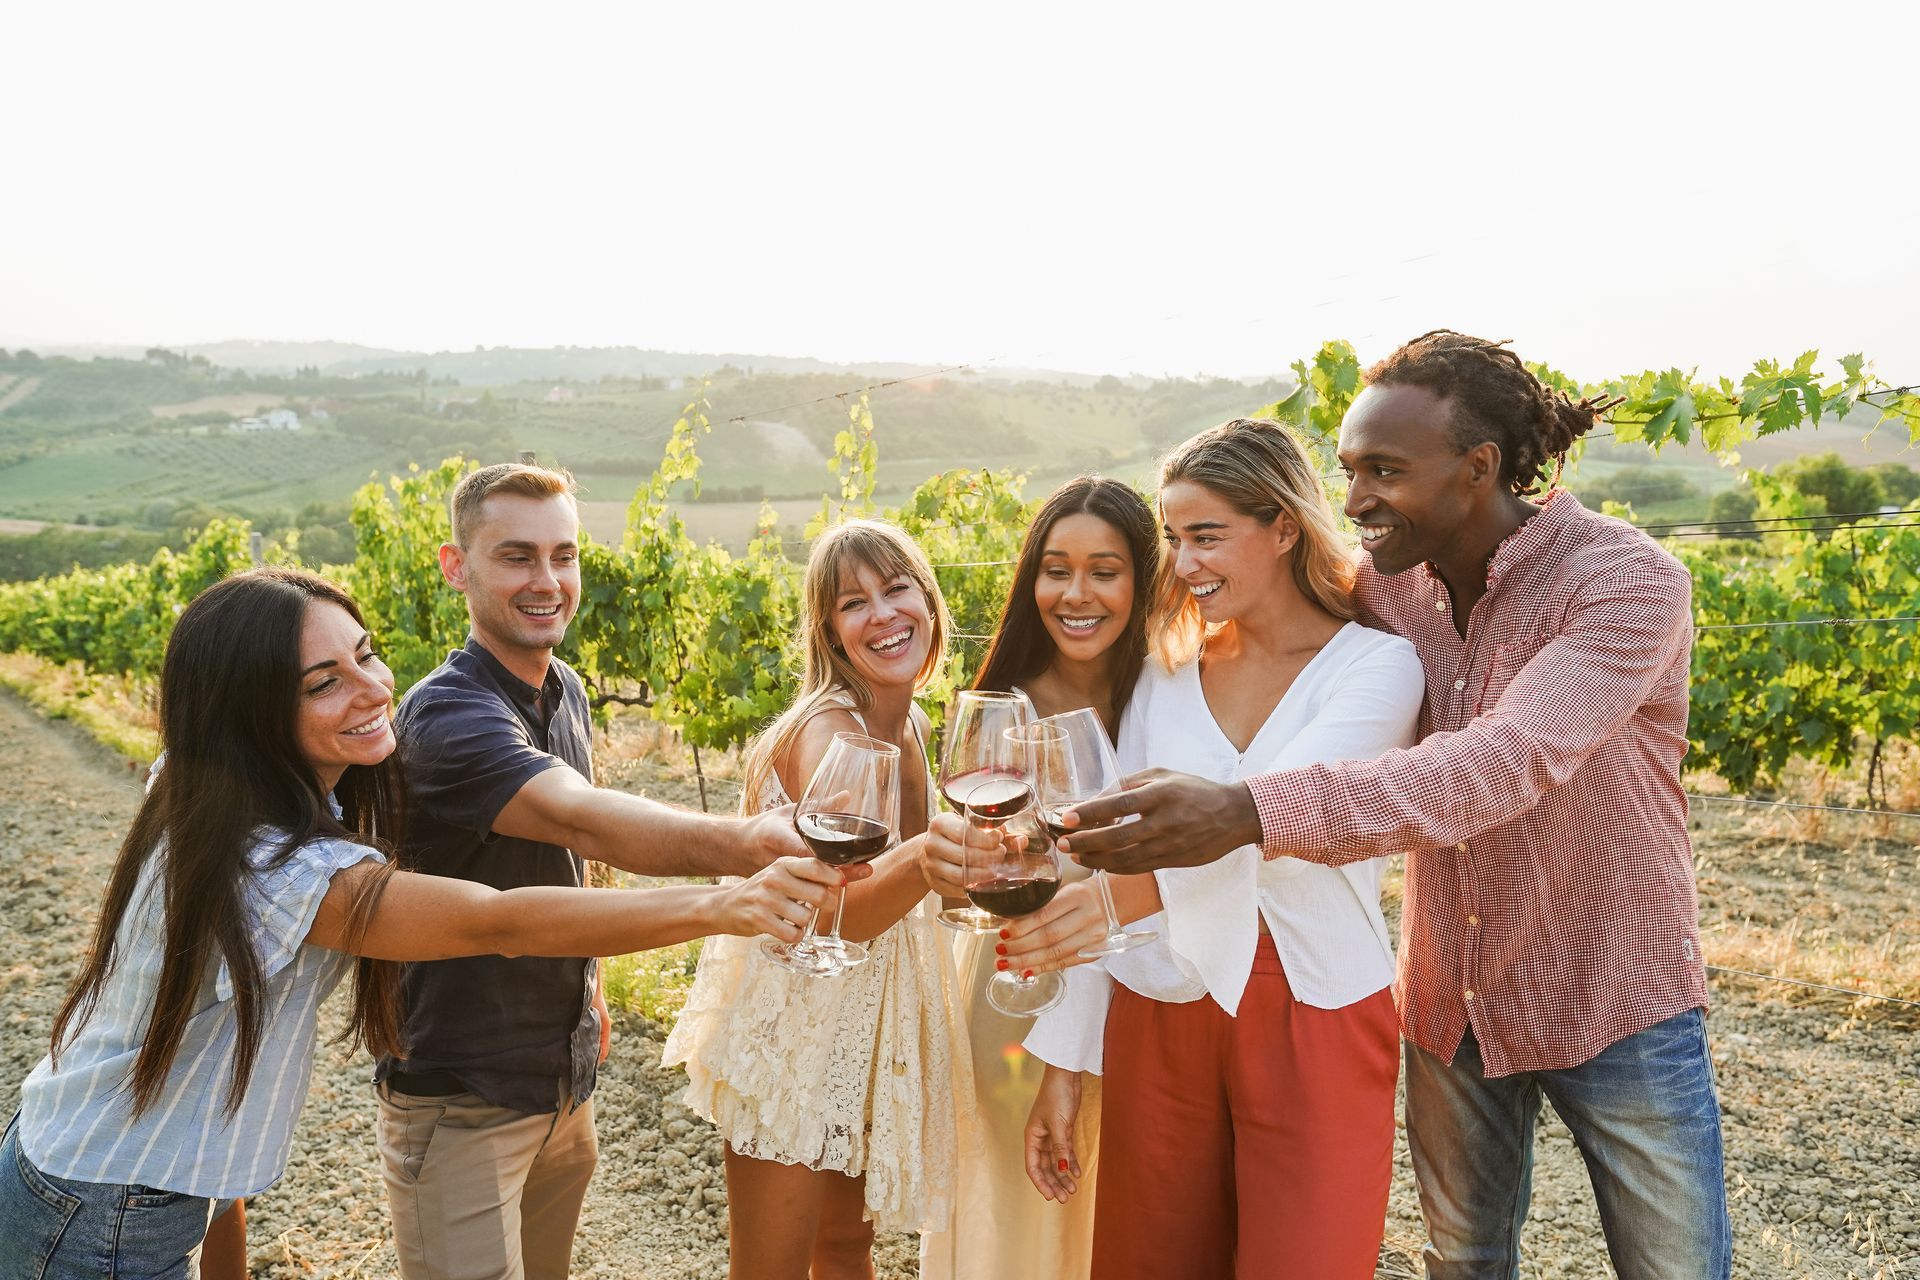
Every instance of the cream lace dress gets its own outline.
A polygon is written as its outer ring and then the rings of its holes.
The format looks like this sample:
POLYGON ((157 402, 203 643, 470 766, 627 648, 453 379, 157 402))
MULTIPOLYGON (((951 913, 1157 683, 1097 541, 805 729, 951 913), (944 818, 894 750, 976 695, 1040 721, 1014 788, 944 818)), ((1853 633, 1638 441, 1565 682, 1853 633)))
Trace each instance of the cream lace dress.
MULTIPOLYGON (((760 939, 720 936, 706 940, 687 1004, 668 1040, 662 1062, 685 1067, 690 1081, 683 1102, 715 1125, 733 1150, 745 1156, 865 1177, 865 1212, 881 1231, 922 1231, 946 1227, 953 1208, 955 1166, 979 1144, 957 1100, 973 1098, 971 1057, 960 1043, 960 1001, 949 933, 937 923, 938 899, 930 894, 908 915, 868 944, 869 962, 834 978, 811 977, 774 965, 760 949, 760 939)), ((753 811, 785 804, 789 797, 771 772, 753 811)), ((846 698, 835 704, 860 715, 846 698)))

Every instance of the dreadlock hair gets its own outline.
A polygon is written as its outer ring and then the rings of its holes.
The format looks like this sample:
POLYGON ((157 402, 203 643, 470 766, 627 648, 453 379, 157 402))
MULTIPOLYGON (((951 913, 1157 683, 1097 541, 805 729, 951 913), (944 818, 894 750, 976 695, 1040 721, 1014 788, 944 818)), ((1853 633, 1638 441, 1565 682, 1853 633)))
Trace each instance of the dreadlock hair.
POLYGON ((1453 445, 1461 454, 1488 440, 1500 447, 1502 483, 1518 496, 1537 493, 1542 476, 1551 463, 1553 484, 1557 484, 1567 450, 1600 419, 1608 404, 1597 397, 1577 400, 1541 382, 1505 344, 1438 328, 1413 339, 1365 371, 1365 384, 1419 386, 1450 403, 1449 426, 1453 445))

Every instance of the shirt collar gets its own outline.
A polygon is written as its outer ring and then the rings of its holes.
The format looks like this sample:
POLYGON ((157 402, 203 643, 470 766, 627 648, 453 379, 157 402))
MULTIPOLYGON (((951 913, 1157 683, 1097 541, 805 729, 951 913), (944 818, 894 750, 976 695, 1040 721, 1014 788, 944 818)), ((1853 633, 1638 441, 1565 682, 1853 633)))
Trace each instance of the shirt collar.
POLYGON ((1516 565, 1544 551, 1583 509, 1571 493, 1555 487, 1538 505, 1539 511, 1521 525, 1498 546, 1489 564, 1487 585, 1490 591, 1503 575, 1516 565))
POLYGON ((550 659, 542 688, 537 689, 512 672, 478 641, 477 637, 470 634, 463 648, 480 663, 512 701, 530 714, 537 709, 543 691, 546 695, 546 705, 549 710, 558 705, 558 696, 561 690, 557 669, 550 659))
MULTIPOLYGON (((1550 491, 1536 506, 1538 511, 1503 539, 1489 560, 1486 585, 1489 591, 1516 565, 1545 550, 1584 509, 1569 491, 1557 488, 1550 491)), ((1421 565, 1430 581, 1440 584, 1443 580, 1436 567, 1430 561, 1421 565)))

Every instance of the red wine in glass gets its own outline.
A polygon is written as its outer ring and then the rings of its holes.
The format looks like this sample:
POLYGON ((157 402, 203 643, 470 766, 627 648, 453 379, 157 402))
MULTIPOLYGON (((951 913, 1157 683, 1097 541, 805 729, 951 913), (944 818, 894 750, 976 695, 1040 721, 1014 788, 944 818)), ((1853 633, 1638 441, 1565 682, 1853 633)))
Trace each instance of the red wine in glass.
MULTIPOLYGON (((794 827, 817 858, 830 865, 844 866, 868 861, 890 848, 898 812, 898 748, 893 744, 857 733, 837 733, 816 765, 797 806, 794 827)), ((774 964, 815 977, 834 977, 868 959, 866 948, 840 937, 846 889, 843 884, 831 934, 816 936, 819 912, 816 908, 797 943, 765 938, 760 946, 774 964)))
MULTIPOLYGON (((969 861, 966 894, 974 905, 1003 919, 1028 915, 1043 909, 1054 897, 1060 886, 1060 858, 1036 808, 1011 815, 999 828, 1000 843, 982 857, 978 864, 969 861)), ((995 973, 987 985, 988 1002, 1001 1012, 1016 1017, 1030 1017, 1056 1005, 1064 996, 1065 984, 1058 973, 1021 974, 1003 971, 995 973)))
POLYGON ((1038 911, 1050 902, 1061 885, 1057 878, 1026 877, 1014 876, 999 878, 967 887, 967 897, 977 906, 1000 918, 1014 918, 1038 911))
MULTIPOLYGON (((1053 840, 1112 824, 1083 821, 1071 831, 1060 825, 1059 817, 1082 802, 1116 792, 1124 781, 1103 721, 1091 708, 1084 708, 1035 721, 1027 730, 1032 780, 1039 793, 1038 810, 1053 840)), ((1088 959, 1120 952, 1147 944, 1158 936, 1152 930, 1124 929, 1118 922, 1106 873, 1094 872, 1108 931, 1105 939, 1078 952, 1088 959)))
MULTIPOLYGON (((1031 805, 1032 789, 1027 777, 1028 759, 1024 746, 1009 736, 1009 731, 1032 722, 1034 710, 1024 694, 984 690, 964 690, 957 694, 943 733, 944 746, 940 774, 942 795, 955 811, 966 815, 969 826, 978 832, 995 830, 1009 817, 1031 805), (973 793, 983 788, 988 809, 974 807, 973 793)), ((948 907, 939 913, 940 924, 963 931, 987 932, 998 927, 995 918, 971 905, 948 907)))
POLYGON ((980 769, 950 779, 943 785, 942 794, 956 810, 968 811, 987 821, 1002 821, 1025 809, 1033 800, 1032 786, 1018 774, 996 769, 980 769))
POLYGON ((802 813, 795 822, 797 830, 816 858, 831 865, 842 866, 865 863, 887 850, 892 842, 891 830, 886 823, 859 815, 833 812, 802 813))

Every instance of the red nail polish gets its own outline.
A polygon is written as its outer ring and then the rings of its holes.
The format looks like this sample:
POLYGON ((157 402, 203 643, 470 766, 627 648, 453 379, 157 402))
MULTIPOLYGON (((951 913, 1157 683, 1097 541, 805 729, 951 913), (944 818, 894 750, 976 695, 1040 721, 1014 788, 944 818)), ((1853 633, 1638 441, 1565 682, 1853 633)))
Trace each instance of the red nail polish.
POLYGON ((1022 972, 1022 980, 1031 980, 1034 976, 1034 970, 1028 969, 1022 972))
POLYGON ((1008 947, 1003 943, 998 943, 995 948, 997 954, 1005 957, 1008 953, 1008 947))
POLYGON ((1006 929, 1001 929, 999 932, 999 936, 1003 941, 1010 939, 1010 931, 1006 929))
POLYGON ((1069 1167, 1069 1162, 1065 1159, 1060 1159, 1058 1163, 1058 1167, 1061 1172, 1067 1171, 1069 1167))
POLYGON ((1009 962, 1005 959, 1000 959, 996 961, 996 968, 1001 971, 1006 971, 1009 967, 1009 962))

